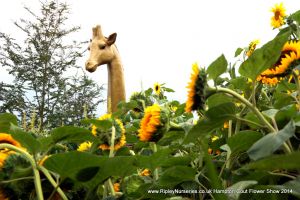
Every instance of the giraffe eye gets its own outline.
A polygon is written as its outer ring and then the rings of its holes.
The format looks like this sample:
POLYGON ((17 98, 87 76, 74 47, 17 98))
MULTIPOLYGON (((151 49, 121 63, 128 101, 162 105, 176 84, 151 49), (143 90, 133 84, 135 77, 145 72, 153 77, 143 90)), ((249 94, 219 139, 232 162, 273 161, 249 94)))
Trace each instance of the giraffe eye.
POLYGON ((90 47, 88 47, 87 50, 90 51, 90 47))
POLYGON ((101 50, 105 49, 106 46, 104 45, 99 45, 99 47, 101 50))

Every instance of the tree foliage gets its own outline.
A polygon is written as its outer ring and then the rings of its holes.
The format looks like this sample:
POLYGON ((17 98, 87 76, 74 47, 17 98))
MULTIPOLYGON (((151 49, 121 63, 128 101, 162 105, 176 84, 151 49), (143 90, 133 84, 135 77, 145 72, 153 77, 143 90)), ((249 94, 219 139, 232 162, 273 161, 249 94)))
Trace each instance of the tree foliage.
POLYGON ((29 116, 32 111, 36 109, 37 115, 37 124, 39 124, 39 129, 43 130, 46 125, 55 126, 62 123, 69 124, 83 117, 83 104, 89 104, 88 114, 92 114, 95 110, 100 101, 96 100, 100 98, 100 92, 103 88, 98 86, 85 75, 79 74, 78 67, 76 63, 83 53, 82 45, 86 42, 71 41, 72 35, 81 28, 77 26, 69 28, 65 25, 68 19, 69 9, 67 4, 51 1, 46 3, 41 3, 41 13, 37 14, 27 7, 25 7, 32 19, 30 20, 21 19, 14 23, 24 35, 24 41, 21 42, 4 33, 0 33, 0 64, 8 70, 14 77, 12 85, 1 83, 0 111, 18 112, 19 117, 23 111, 29 116), (62 75, 68 72, 72 72, 77 77, 67 77, 62 75))

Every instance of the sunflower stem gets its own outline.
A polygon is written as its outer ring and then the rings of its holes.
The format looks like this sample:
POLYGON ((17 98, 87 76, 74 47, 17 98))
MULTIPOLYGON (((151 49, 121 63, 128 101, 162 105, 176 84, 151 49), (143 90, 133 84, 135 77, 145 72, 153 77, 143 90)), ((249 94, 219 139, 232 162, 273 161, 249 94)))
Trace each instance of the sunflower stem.
MULTIPOLYGON (((158 152, 157 151, 157 146, 155 142, 154 142, 150 143, 150 144, 154 153, 158 152)), ((157 180, 158 180, 159 176, 158 172, 158 168, 157 167, 154 171, 154 179, 157 180)))
POLYGON ((297 72, 293 70, 293 77, 295 81, 297 87, 297 91, 298 95, 296 96, 298 96, 297 101, 298 106, 298 110, 300 110, 300 83, 297 72))
MULTIPOLYGON (((115 137, 116 131, 114 126, 112 126, 111 142, 110 147, 109 158, 113 158, 114 156, 114 147, 115 137)), ((115 196, 116 195, 115 192, 112 182, 111 178, 110 177, 107 181, 106 185, 111 193, 112 196, 115 196)))
POLYGON ((4 149, 7 148, 17 152, 21 154, 25 157, 27 158, 31 165, 33 170, 34 177, 34 181, 37 198, 39 200, 44 200, 42 188, 41 183, 40 175, 38 169, 38 167, 34 159, 29 153, 22 149, 17 147, 10 144, 9 144, 4 143, 0 144, 0 149, 4 149))
MULTIPOLYGON (((276 134, 277 132, 275 128, 270 124, 259 110, 252 104, 246 99, 239 94, 234 91, 227 88, 217 87, 215 88, 210 88, 211 91, 219 92, 223 92, 231 95, 237 99, 242 103, 243 103, 252 110, 261 121, 266 125, 270 132, 276 134)), ((283 145, 285 152, 290 153, 291 151, 291 150, 287 144, 285 142, 283 145)))
POLYGON ((256 80, 253 80, 252 83, 252 91, 251 98, 253 106, 256 107, 256 96, 255 98, 256 94, 255 96, 256 88, 256 80))
POLYGON ((112 128, 111 141, 110 148, 109 157, 112 158, 110 157, 114 157, 114 147, 115 143, 114 145, 115 140, 115 136, 116 132, 115 134, 116 131, 114 126, 112 126, 112 128))
POLYGON ((176 130, 174 131, 179 130, 183 130, 183 128, 178 124, 174 122, 170 121, 170 130, 176 130))
MULTIPOLYGON (((228 169, 229 170, 231 165, 230 158, 231 154, 231 150, 229 149, 228 148, 226 158, 226 162, 225 166, 227 170, 228 169)), ((229 139, 232 135, 232 120, 229 120, 228 135, 227 139, 229 139)), ((224 183, 224 187, 226 188, 229 184, 227 180, 225 180, 224 183)))
POLYGON ((64 193, 59 186, 52 177, 48 170, 44 167, 42 166, 38 166, 38 169, 43 172, 46 177, 55 189, 56 191, 57 189, 57 191, 63 200, 68 200, 67 196, 64 193))

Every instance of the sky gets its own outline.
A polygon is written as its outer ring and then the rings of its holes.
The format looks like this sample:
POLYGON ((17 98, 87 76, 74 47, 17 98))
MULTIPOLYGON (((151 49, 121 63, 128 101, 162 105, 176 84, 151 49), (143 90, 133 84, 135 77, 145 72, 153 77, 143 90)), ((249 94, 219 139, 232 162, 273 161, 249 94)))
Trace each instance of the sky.
MULTIPOLYGON (((108 35, 115 32, 118 34, 116 43, 122 59, 124 69, 127 98, 134 92, 152 87, 155 82, 167 84, 165 86, 176 90, 174 94, 169 95, 169 99, 184 102, 187 94, 186 86, 189 80, 192 64, 196 62, 202 67, 206 67, 223 53, 229 62, 233 60, 235 51, 239 47, 246 47, 252 40, 259 39, 262 45, 270 40, 277 34, 279 30, 272 30, 270 23, 271 14, 270 9, 277 3, 283 2, 288 15, 300 9, 299 0, 287 0, 283 1, 269 0, 222 0, 212 0, 208 1, 200 0, 83 0, 71 0, 66 1, 70 6, 71 11, 67 26, 79 25, 82 29, 71 38, 80 41, 89 40, 92 35, 92 27, 99 24, 102 28, 104 35, 108 35)), ((1 2, 0 11, 0 31, 17 38, 18 30, 12 23, 22 18, 27 18, 28 14, 23 8, 25 4, 34 11, 39 12, 39 0, 10 0, 1 2)), ((101 84, 107 84, 107 71, 106 66, 100 66, 95 73, 87 73, 91 78, 101 84)), ((7 81, 12 80, 0 66, 0 81, 7 81)), ((87 51, 83 58, 79 60, 78 65, 84 68, 84 64, 89 55, 87 51)))

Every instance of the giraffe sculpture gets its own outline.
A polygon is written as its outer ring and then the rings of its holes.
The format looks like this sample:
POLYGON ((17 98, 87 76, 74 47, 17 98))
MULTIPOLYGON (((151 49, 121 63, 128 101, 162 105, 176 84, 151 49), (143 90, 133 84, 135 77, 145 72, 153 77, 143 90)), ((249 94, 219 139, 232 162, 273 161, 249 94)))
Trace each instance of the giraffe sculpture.
POLYGON ((108 74, 108 82, 107 103, 107 113, 116 112, 118 103, 125 100, 125 91, 124 74, 121 59, 118 50, 114 44, 116 40, 117 35, 115 32, 108 37, 104 37, 100 26, 98 25, 92 29, 93 33, 92 39, 90 40, 90 44, 88 49, 90 50, 90 58, 86 61, 85 66, 86 70, 90 72, 94 72, 98 66, 102 65, 107 64, 108 74))

